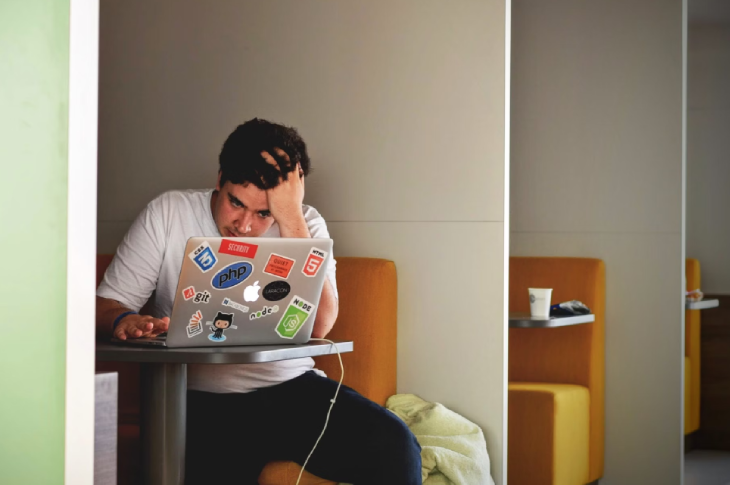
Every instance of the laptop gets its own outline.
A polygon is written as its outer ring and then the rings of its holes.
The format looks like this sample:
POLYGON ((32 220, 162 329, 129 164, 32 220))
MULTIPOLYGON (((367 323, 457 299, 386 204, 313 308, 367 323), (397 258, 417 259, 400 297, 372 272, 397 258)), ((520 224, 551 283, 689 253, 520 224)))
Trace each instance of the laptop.
POLYGON ((112 341, 128 344, 162 346, 171 348, 285 344, 303 344, 310 339, 332 251, 332 239, 192 237, 188 240, 177 288, 168 332, 158 337, 112 341))

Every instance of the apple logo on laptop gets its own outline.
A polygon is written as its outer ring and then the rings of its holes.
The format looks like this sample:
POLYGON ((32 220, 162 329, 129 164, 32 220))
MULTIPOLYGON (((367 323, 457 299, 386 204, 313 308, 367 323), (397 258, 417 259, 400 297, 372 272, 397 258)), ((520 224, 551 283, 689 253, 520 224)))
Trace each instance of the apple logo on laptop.
POLYGON ((243 295, 246 302, 254 302, 258 300, 259 294, 260 286, 258 285, 259 281, 257 281, 252 285, 247 287, 244 291, 243 295))

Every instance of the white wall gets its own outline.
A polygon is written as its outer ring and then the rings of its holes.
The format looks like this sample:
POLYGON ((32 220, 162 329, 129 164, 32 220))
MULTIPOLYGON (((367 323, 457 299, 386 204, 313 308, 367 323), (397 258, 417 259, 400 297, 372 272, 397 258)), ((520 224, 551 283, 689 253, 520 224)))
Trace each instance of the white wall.
POLYGON ((681 479, 682 371, 682 46, 682 0, 650 0, 639 2, 560 0, 517 0, 513 2, 511 169, 511 255, 579 256, 602 258, 607 266, 606 350, 606 449, 603 485, 679 484, 681 479))
POLYGON ((354 2, 280 0, 265 2, 222 0, 209 1, 135 0, 102 3, 100 108, 99 251, 112 252, 136 214, 155 195, 167 189, 212 186, 216 177, 218 152, 227 135, 242 121, 257 116, 297 126, 309 145, 315 171, 308 180, 306 201, 319 209, 328 221, 338 255, 376 256, 395 260, 399 278, 398 388, 444 404, 474 420, 485 429, 496 483, 503 483, 506 438, 504 296, 506 138, 506 22, 509 0, 451 2, 414 0, 354 2), (480 311, 462 305, 466 295, 484 295, 480 311))
POLYGON ((688 110, 687 131, 688 143, 687 166, 687 256, 696 258, 701 262, 702 276, 702 291, 711 294, 730 294, 730 227, 727 223, 727 212, 730 205, 730 135, 730 89, 730 26, 697 24, 690 27, 688 51, 688 110))

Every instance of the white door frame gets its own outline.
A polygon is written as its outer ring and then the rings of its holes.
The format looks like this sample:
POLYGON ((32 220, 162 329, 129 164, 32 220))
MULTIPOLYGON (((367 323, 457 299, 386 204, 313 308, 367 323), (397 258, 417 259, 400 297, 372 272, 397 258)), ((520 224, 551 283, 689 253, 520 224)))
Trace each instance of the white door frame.
POLYGON ((94 418, 95 314, 97 175, 97 156, 99 37, 99 0, 70 0, 68 165, 67 288, 65 418, 65 484, 93 485, 94 471, 94 418))

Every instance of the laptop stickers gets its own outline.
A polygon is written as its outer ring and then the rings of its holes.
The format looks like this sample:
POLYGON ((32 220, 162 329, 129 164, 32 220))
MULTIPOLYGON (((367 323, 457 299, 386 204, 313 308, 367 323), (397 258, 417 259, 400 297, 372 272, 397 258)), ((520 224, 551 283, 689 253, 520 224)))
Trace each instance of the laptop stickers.
MULTIPOLYGON (((210 284, 213 289, 223 291, 234 289, 241 300, 237 301, 225 295, 221 300, 216 299, 226 310, 218 311, 212 320, 204 317, 205 306, 194 310, 186 327, 187 338, 192 338, 204 335, 211 342, 221 343, 227 340, 226 333, 239 328, 234 323, 237 316, 262 329, 257 320, 276 314, 281 316, 273 329, 280 339, 294 339, 307 322, 317 306, 295 294, 285 303, 280 303, 292 294, 292 284, 286 281, 292 275, 292 271, 299 271, 308 278, 316 278, 327 258, 329 252, 312 246, 302 266, 298 266, 294 258, 271 252, 263 269, 256 276, 264 278, 251 283, 249 279, 255 270, 253 262, 259 249, 259 245, 222 238, 217 254, 211 246, 212 242, 204 241, 187 255, 201 273, 207 273, 215 268, 210 284), (237 260, 223 266, 220 254, 234 256, 237 260)), ((182 299, 191 303, 207 305, 213 300, 210 290, 196 291, 196 287, 191 285, 181 290, 182 299)), ((206 286, 203 282, 195 286, 206 286)), ((271 328, 267 322, 264 328, 271 328)))
POLYGON ((217 259, 212 249, 206 240, 191 252, 188 256, 203 273, 205 273, 212 269, 217 264, 217 259))
POLYGON ((222 302, 222 306, 230 307, 239 311, 243 313, 247 313, 249 311, 249 307, 246 306, 236 302, 228 298, 224 298, 222 302))
POLYGON ((308 277, 312 277, 316 276, 325 259, 327 255, 327 252, 316 248, 312 248, 304 265, 302 269, 303 274, 308 277))
POLYGON ((222 312, 218 312, 212 322, 207 322, 206 325, 210 326, 212 334, 208 335, 209 340, 216 342, 222 342, 226 340, 226 336, 224 335, 224 331, 230 329, 237 329, 237 326, 233 325, 234 315, 222 312))
POLYGON ((287 279, 296 261, 281 255, 274 253, 272 253, 263 272, 280 278, 287 279))
POLYGON ((254 259, 258 250, 258 246, 252 244, 223 239, 219 249, 219 253, 254 259))
POLYGON ((309 317, 314 309, 314 305, 295 295, 289 304, 277 326, 276 331, 280 337, 288 339, 293 339, 309 317))
POLYGON ((212 287, 220 290, 229 289, 242 283, 253 273, 253 265, 248 262, 235 262, 220 270, 213 278, 211 282, 212 287))

